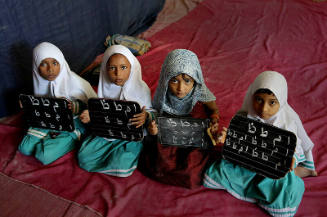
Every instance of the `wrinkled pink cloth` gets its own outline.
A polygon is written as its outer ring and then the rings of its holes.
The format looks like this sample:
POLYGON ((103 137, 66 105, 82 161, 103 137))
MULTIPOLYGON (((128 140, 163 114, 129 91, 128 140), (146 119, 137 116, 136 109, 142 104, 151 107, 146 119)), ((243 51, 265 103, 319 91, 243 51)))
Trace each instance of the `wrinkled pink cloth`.
MULTIPOLYGON (((327 127, 327 99, 326 95, 327 85, 327 3, 307 0, 228 0, 205 0, 185 17, 149 38, 153 48, 139 59, 143 69, 143 78, 154 93, 163 61, 169 51, 178 48, 185 48, 194 51, 199 57, 208 88, 215 94, 221 115, 221 126, 227 126, 231 118, 241 106, 247 88, 258 74, 266 70, 276 70, 286 77, 289 88, 289 103, 299 115, 308 134, 315 144, 313 152, 315 163, 319 176, 314 178, 304 178, 306 189, 296 216, 327 216, 326 202, 327 198, 327 141, 326 137, 327 127)), ((24 129, 1 125, 0 130, 0 167, 2 172, 16 179, 39 186, 54 194, 90 207, 107 216, 177 216, 181 217, 210 216, 263 216, 268 215, 257 206, 237 199, 224 191, 202 188, 191 190, 157 183, 145 177, 137 170, 129 178, 118 178, 84 171, 78 167, 74 151, 68 154, 49 165, 44 166, 32 157, 25 156, 15 151, 23 135, 24 129)))

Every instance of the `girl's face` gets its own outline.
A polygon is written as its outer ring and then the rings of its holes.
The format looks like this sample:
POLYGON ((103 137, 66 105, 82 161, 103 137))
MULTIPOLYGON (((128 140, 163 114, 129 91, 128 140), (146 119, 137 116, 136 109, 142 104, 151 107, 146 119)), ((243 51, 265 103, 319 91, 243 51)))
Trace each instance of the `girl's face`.
POLYGON ((192 89, 194 85, 194 81, 195 82, 193 78, 185 74, 179 74, 178 76, 174 77, 169 80, 169 89, 176 97, 180 98, 184 98, 192 89))
POLYGON ((131 71, 131 65, 127 58, 124 55, 120 54, 113 54, 109 59, 106 66, 107 72, 110 82, 111 82, 119 86, 123 86, 128 79, 131 71))
POLYGON ((253 95, 253 108, 257 115, 261 118, 265 120, 267 120, 278 112, 280 105, 277 99, 274 94, 262 93, 257 93, 253 95))
POLYGON ((56 59, 52 58, 45 58, 47 59, 43 59, 38 68, 39 69, 39 73, 41 77, 49 81, 53 81, 56 79, 60 72, 60 65, 58 61, 56 59))

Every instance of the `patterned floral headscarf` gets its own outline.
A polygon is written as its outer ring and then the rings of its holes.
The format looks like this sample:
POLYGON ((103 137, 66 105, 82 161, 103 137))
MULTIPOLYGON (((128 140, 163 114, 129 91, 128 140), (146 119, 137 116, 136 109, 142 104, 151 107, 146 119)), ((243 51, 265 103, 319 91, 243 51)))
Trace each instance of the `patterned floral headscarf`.
POLYGON ((196 54, 191 51, 184 49, 177 49, 170 52, 167 56, 162 67, 160 75, 159 83, 154 96, 153 104, 154 108, 158 110, 161 114, 164 112, 175 115, 185 115, 189 114, 192 110, 194 105, 199 101, 203 102, 207 102, 216 100, 215 96, 214 96, 206 86, 204 80, 200 64, 196 54), (171 94, 168 88, 169 80, 172 78, 177 76, 182 73, 192 77, 195 81, 193 89, 188 95, 181 99, 179 99, 171 94))

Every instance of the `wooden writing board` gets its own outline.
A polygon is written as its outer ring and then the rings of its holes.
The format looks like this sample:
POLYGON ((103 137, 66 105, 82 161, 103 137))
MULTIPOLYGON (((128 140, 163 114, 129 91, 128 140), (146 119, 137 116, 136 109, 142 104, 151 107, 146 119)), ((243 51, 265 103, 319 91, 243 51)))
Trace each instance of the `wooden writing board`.
POLYGON ((110 138, 114 138, 123 140, 134 141, 139 141, 143 139, 143 127, 136 128, 135 126, 130 124, 129 120, 136 114, 141 113, 140 105, 136 102, 118 100, 93 98, 88 100, 88 105, 90 117, 90 128, 93 134, 98 136, 110 138))
POLYGON ((158 127, 158 134, 159 142, 164 145, 171 145, 185 147, 195 147, 205 149, 209 148, 211 145, 211 141, 207 133, 207 129, 209 126, 209 119, 182 118, 157 117, 158 127))
POLYGON ((22 105, 25 117, 29 126, 40 128, 44 128, 49 129, 61 131, 73 131, 75 130, 72 112, 68 107, 68 102, 66 99, 58 98, 53 98, 37 97, 32 95, 28 95, 20 94, 19 98, 22 105))
POLYGON ((235 115, 231 121, 228 130, 222 153, 223 157, 229 161, 249 169, 259 174, 270 178, 277 179, 285 176, 292 166, 292 160, 296 145, 296 137, 294 133, 284 130, 268 124, 239 115, 235 115))

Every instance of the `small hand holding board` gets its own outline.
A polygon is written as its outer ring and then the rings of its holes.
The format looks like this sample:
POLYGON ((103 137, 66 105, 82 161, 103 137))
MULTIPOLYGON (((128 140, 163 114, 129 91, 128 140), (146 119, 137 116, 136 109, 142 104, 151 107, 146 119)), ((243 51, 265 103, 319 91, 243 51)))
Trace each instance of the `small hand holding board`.
POLYGON ((257 120, 250 119, 241 115, 235 115, 231 121, 228 130, 222 153, 224 159, 226 159, 231 162, 251 170, 261 175, 274 179, 278 179, 285 176, 289 171, 292 165, 292 160, 296 145, 296 137, 294 133, 276 127, 268 124, 263 123, 257 120))
POLYGON ((211 141, 207 133, 207 129, 210 123, 209 119, 182 118, 159 117, 157 118, 159 134, 158 134, 159 142, 164 145, 170 145, 184 147, 195 147, 205 149, 209 148, 211 145, 211 141))
POLYGON ((65 99, 61 98, 53 98, 37 97, 32 95, 28 95, 20 94, 19 99, 21 103, 24 114, 25 117, 29 126, 40 128, 44 128, 53 130, 64 131, 73 131, 75 130, 72 112, 68 107, 69 102, 65 99))
POLYGON ((137 128, 128 121, 135 115, 142 112, 140 106, 137 102, 129 101, 116 100, 99 98, 92 98, 88 100, 88 105, 90 117, 90 128, 93 134, 102 137, 113 138, 131 141, 139 141, 143 139, 143 127, 137 128))

